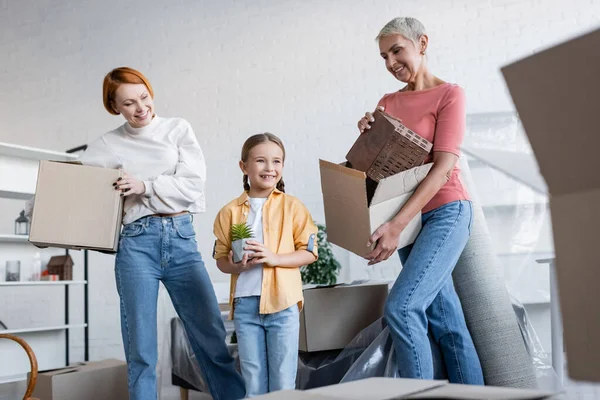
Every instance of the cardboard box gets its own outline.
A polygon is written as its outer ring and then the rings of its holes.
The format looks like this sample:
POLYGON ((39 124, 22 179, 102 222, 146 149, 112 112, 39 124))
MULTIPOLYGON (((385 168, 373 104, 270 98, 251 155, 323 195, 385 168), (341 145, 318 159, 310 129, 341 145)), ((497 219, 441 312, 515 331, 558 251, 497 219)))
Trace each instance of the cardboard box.
POLYGON ((597 116, 600 109, 600 29, 501 68, 505 79, 544 178, 549 189, 559 295, 562 314, 569 374, 572 378, 587 381, 600 381, 600 319, 593 311, 600 298, 600 270, 598 266, 598 232, 600 228, 600 215, 597 208, 600 203, 600 175, 598 171, 598 151, 600 140, 597 116))
POLYGON ((367 379, 328 386, 304 391, 293 391, 275 392, 267 395, 256 397, 257 400, 274 400, 278 399, 293 400, 382 400, 403 399, 490 400, 528 400, 549 399, 553 397, 552 393, 536 390, 483 386, 449 384, 445 381, 390 378, 369 378, 367 379))
POLYGON ((118 245, 123 210, 123 200, 118 191, 114 189, 113 184, 123 173, 119 170, 85 166, 79 164, 48 161, 40 161, 35 199, 29 241, 36 245, 44 247, 57 247, 73 249, 86 249, 116 252, 118 245))
POLYGON ((388 283, 369 283, 357 285, 342 285, 323 287, 305 288, 303 292, 304 296, 304 307, 300 315, 300 335, 299 350, 304 351, 318 351, 338 349, 342 349, 351 342, 355 335, 383 316, 383 309, 389 292, 388 283))
POLYGON ((89 362, 60 369, 38 373, 37 383, 32 397, 38 398, 42 400, 75 400, 88 399, 101 400, 128 399, 127 366, 125 362, 113 358, 101 361, 89 362))
MULTIPOLYGON (((395 216, 430 170, 432 164, 428 164, 405 171, 381 180, 378 184, 370 201, 365 173, 342 165, 320 160, 321 185, 322 189, 328 241, 354 253, 362 257, 370 253, 375 246, 367 247, 366 245, 372 233, 382 224, 389 221, 395 216)), ((421 228, 421 214, 419 213, 407 226, 401 234, 399 240, 399 249, 414 242, 421 228)))
POLYGON ((377 182, 384 178, 415 167, 422 165, 432 148, 432 143, 428 141, 401 123, 401 121, 384 112, 378 110, 374 112, 374 120, 368 133, 360 135, 346 156, 352 167, 360 171, 366 172, 367 176, 377 182))

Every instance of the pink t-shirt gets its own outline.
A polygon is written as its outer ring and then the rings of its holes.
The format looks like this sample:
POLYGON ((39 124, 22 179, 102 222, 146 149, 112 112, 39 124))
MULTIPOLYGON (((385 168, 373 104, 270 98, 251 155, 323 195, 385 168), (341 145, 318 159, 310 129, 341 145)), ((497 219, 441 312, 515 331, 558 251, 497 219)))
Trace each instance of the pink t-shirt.
MULTIPOLYGON (((418 91, 395 92, 386 95, 379 101, 379 105, 385 107, 385 112, 401 120, 409 128, 434 144, 432 152, 424 162, 431 162, 435 151, 449 152, 459 156, 466 125, 466 110, 464 90, 456 84, 445 83, 434 88, 418 91)), ((469 200, 470 196, 461 181, 458 162, 449 180, 423 209, 422 212, 430 211, 443 205, 458 200, 469 200)))

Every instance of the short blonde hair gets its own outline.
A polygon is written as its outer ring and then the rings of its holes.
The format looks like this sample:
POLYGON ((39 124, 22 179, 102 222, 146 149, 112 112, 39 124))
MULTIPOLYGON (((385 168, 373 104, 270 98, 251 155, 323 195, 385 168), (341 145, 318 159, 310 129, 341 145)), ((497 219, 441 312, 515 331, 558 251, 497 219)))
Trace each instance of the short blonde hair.
POLYGON ((422 36, 426 34, 425 27, 420 21, 415 18, 409 17, 399 17, 391 20, 383 27, 375 39, 378 41, 383 37, 399 34, 411 40, 416 44, 417 44, 422 36))

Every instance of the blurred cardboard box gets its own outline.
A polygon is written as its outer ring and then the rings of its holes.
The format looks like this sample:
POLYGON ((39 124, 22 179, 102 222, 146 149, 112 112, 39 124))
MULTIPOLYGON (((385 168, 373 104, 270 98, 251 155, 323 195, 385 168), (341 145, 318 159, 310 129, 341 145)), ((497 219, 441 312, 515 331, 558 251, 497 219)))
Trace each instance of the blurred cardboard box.
POLYGON ((117 252, 123 209, 123 200, 112 184, 123 174, 120 170, 94 167, 73 163, 46 161, 40 161, 35 199, 29 241, 39 247, 56 247, 72 249, 88 249, 109 252, 117 252))
POLYGON ((37 383, 32 397, 38 398, 42 400, 75 400, 88 399, 101 400, 128 399, 127 366, 125 362, 113 358, 100 361, 88 362, 59 369, 38 373, 37 383))
MULTIPOLYGON (((372 233, 382 224, 389 221, 396 215, 428 173, 432 165, 431 163, 405 171, 381 180, 374 187, 370 187, 367 182, 367 177, 365 173, 342 165, 320 160, 321 185, 322 189, 328 241, 354 253, 362 257, 370 253, 375 246, 367 247, 367 243, 372 233)), ((419 213, 407 226, 400 235, 398 247, 401 248, 414 242, 421 228, 421 214, 419 213)))
POLYGON ((540 52, 501 69, 536 157, 541 172, 548 186, 556 257, 556 266, 560 303, 562 313, 569 374, 574 379, 589 381, 600 381, 600 319, 593 311, 600 298, 600 270, 598 266, 598 232, 600 228, 600 180, 598 156, 600 145, 600 131, 597 119, 600 107, 600 29, 540 52))
POLYGON ((365 283, 363 284, 337 285, 333 286, 305 288, 303 292, 304 296, 304 307, 300 316, 300 340, 299 349, 306 352, 342 349, 351 342, 358 333, 383 316, 383 310, 388 294, 388 283, 365 283))
POLYGON ((552 393, 537 390, 484 386, 449 384, 445 381, 377 377, 322 387, 304 391, 292 391, 276 392, 255 398, 265 400, 285 399, 290 400, 366 400, 422 399, 469 400, 536 400, 552 398, 552 393))

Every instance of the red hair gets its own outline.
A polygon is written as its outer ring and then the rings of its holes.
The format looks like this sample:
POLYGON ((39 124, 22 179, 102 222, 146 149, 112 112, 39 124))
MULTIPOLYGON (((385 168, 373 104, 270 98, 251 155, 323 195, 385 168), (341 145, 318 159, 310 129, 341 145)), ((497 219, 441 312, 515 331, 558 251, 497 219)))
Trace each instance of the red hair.
POLYGON ((126 67, 120 67, 112 70, 105 76, 103 84, 103 101, 105 109, 112 115, 118 115, 113 106, 114 102, 114 94, 120 85, 125 83, 134 84, 144 84, 147 88, 151 97, 154 98, 154 93, 151 84, 142 73, 132 68, 126 67))

